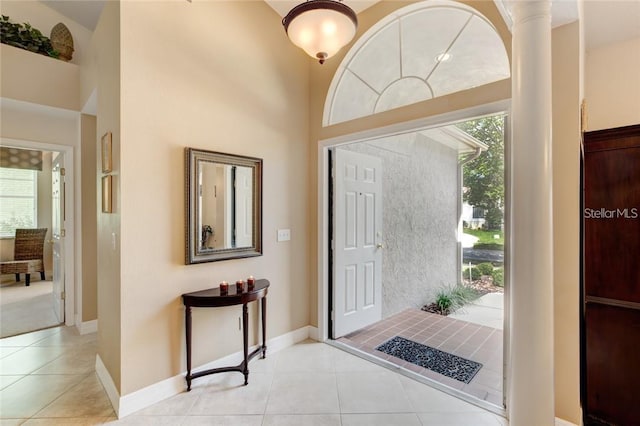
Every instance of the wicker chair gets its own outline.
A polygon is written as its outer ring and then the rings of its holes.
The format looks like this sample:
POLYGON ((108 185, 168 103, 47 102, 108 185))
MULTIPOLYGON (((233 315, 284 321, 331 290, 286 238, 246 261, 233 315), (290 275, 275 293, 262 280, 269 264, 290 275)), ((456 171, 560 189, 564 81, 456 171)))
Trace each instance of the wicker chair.
POLYGON ((20 282, 20 274, 24 272, 26 279, 26 286, 30 286, 30 274, 40 272, 41 279, 45 280, 45 273, 43 257, 44 244, 47 228, 40 228, 38 229, 16 229, 14 251, 14 260, 1 262, 1 274, 15 274, 16 278, 16 282, 20 282))

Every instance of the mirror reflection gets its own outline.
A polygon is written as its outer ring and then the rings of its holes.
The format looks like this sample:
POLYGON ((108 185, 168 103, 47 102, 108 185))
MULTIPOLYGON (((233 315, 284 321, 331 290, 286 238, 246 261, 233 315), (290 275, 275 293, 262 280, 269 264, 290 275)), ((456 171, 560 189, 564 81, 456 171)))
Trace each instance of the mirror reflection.
POLYGON ((261 159, 186 148, 187 207, 186 264, 223 260, 242 257, 258 256, 262 254, 261 237, 261 191, 262 163, 261 159))
POLYGON ((199 250, 203 251, 241 247, 251 247, 253 243, 253 186, 253 168, 247 167, 223 164, 204 161, 197 162, 199 191, 198 202, 198 214, 199 224, 197 228, 201 230, 199 250))

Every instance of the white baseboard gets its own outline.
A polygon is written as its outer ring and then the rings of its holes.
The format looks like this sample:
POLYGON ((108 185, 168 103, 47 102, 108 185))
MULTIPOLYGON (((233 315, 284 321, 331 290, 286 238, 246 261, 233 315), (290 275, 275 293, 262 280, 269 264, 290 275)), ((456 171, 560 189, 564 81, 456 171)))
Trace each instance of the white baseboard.
POLYGON ((578 426, 570 422, 556 417, 555 420, 555 426, 578 426))
POLYGON ((312 326, 308 326, 309 330, 309 338, 316 341, 319 341, 319 329, 316 327, 312 326))
MULTIPOLYGON (((118 418, 124 417, 182 392, 186 390, 185 371, 175 376, 161 381, 129 394, 120 397, 106 369, 98 357, 96 363, 96 370, 108 394, 118 418), (103 379, 104 374, 113 390, 114 398, 107 388, 108 386, 103 379), (98 371, 99 367, 103 370, 102 374, 98 371)), ((309 338, 312 331, 316 327, 306 326, 267 340, 268 354, 284 349, 309 338)), ((229 355, 193 369, 194 372, 225 366, 239 364, 242 359, 242 351, 238 352, 229 355)), ((250 351, 258 347, 253 345, 250 351)), ((317 335, 317 328, 315 334, 317 335)))
POLYGON ((119 412, 120 396, 116 387, 112 379, 110 374, 101 359, 99 355, 96 355, 96 362, 95 367, 96 373, 106 392, 108 397, 110 400, 114 410, 117 414, 119 412))
POLYGON ((83 335, 97 332, 98 326, 98 321, 94 320, 83 322, 78 319, 76 321, 76 327, 80 335, 83 335))

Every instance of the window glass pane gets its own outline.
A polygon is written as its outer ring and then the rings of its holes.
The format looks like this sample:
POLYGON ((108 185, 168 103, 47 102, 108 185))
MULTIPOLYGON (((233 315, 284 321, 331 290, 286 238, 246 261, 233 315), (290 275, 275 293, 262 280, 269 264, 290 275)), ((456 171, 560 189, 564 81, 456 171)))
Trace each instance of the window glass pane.
POLYGON ((37 172, 33 170, 28 170, 5 168, 0 168, 0 237, 14 237, 16 228, 35 228, 37 224, 37 172))

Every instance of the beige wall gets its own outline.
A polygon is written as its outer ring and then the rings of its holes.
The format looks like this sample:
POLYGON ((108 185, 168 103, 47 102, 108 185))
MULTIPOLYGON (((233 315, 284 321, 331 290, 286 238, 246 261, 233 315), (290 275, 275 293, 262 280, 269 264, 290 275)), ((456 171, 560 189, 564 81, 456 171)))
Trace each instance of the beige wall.
MULTIPOLYGON (((83 74, 86 68, 100 70, 95 81, 98 96, 95 147, 99 146, 101 136, 108 131, 112 132, 114 181, 113 186, 114 212, 110 214, 101 212, 101 202, 94 207, 97 215, 96 234, 97 278, 98 354, 118 390, 120 389, 121 369, 121 324, 127 323, 121 319, 120 225, 121 209, 121 199, 119 178, 120 170, 119 156, 120 146, 120 2, 107 2, 105 6, 91 41, 91 50, 99 53, 95 58, 95 63, 83 64, 83 74), (115 238, 115 248, 111 242, 115 238)), ((95 168, 93 183, 96 188, 96 194, 101 194, 101 170, 99 154, 94 157, 95 168)), ((92 88, 83 87, 83 92, 90 92, 92 88)), ((82 79, 83 85, 90 80, 82 79)))
POLYGON ((81 321, 85 322, 97 319, 97 224, 96 183, 96 138, 96 116, 82 114, 81 119, 81 159, 82 167, 80 181, 81 179, 82 218, 81 229, 82 251, 76 255, 76 259, 82 262, 82 287, 81 298, 82 316, 81 321))
POLYGON ((580 24, 577 22, 554 29, 552 33, 552 82, 553 122, 552 147, 553 169, 553 188, 554 300, 555 404, 557 417, 579 424, 581 416, 579 388, 580 382, 579 371, 579 183, 580 127, 581 82, 579 77, 581 64, 580 50, 580 24))
POLYGON ((587 130, 591 131, 637 124, 640 124, 640 38, 634 39, 605 46, 586 52, 585 91, 588 115, 587 124, 587 130))
MULTIPOLYGON (((270 279, 267 334, 270 339, 309 324, 308 304, 310 275, 307 249, 309 208, 306 202, 308 183, 308 107, 309 103, 308 60, 288 41, 280 23, 280 17, 264 2, 126 2, 122 3, 121 41, 121 133, 113 147, 119 146, 120 160, 115 162, 119 189, 116 196, 117 215, 121 217, 121 281, 101 282, 121 295, 121 396, 185 371, 184 316, 180 294, 216 286, 222 280, 232 281, 251 275, 270 279), (185 146, 264 158, 263 225, 264 256, 254 258, 184 266, 184 151, 185 146), (291 228, 292 241, 276 243, 277 228, 291 228), (172 29, 178 23, 181 30, 172 29)), ((200 365, 242 349, 241 333, 238 329, 239 306, 219 309, 196 309, 194 313, 194 366, 200 365)), ((118 310, 116 297, 110 296, 109 304, 103 302, 104 291, 99 291, 99 305, 118 310)), ((100 353, 112 342, 100 340, 100 353)), ((108 236, 99 224, 99 241, 108 236)), ((98 135, 104 130, 98 110, 98 135)), ((103 309, 99 311, 100 331, 103 327, 103 309)), ((254 305, 249 313, 255 319, 254 305)))

